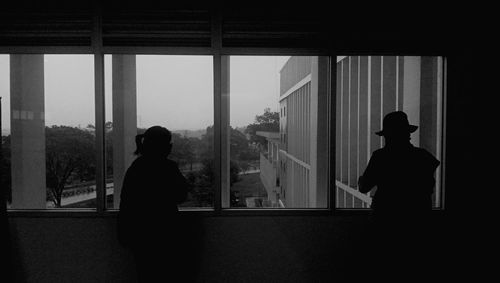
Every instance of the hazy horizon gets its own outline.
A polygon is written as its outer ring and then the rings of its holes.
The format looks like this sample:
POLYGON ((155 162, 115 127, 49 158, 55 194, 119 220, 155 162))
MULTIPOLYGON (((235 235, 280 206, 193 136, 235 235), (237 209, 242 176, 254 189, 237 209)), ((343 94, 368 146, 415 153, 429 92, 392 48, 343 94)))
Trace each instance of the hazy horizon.
MULTIPOLYGON (((137 94, 137 128, 145 128, 155 125, 162 125, 174 131, 188 130, 192 131, 203 130, 208 126, 213 125, 213 56, 142 55, 137 55, 136 64, 137 94)), ((85 128, 89 124, 95 124, 94 100, 94 64, 93 55, 58 55, 44 55, 45 126, 62 125, 85 128)), ((268 106, 273 111, 278 111, 279 87, 279 71, 289 56, 231 56, 230 75, 230 123, 233 128, 245 126, 254 122, 255 116, 263 113, 268 106)), ((10 133, 10 87, 9 54, 0 54, 0 95, 2 99, 2 133, 10 133)), ((105 55, 105 101, 106 121, 112 121, 112 106, 111 55, 105 55)))

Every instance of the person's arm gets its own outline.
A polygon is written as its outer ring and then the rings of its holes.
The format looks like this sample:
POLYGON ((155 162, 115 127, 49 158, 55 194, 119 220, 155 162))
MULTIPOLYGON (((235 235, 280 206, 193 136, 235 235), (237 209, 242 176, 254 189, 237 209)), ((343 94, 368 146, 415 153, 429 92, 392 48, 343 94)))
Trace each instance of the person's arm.
POLYGON ((120 201, 118 217, 117 222, 117 229, 118 239, 121 245, 125 247, 129 247, 131 243, 131 238, 130 240, 133 214, 133 195, 135 175, 133 165, 127 169, 123 182, 120 197, 120 201))
POLYGON ((374 152, 363 174, 359 177, 358 182, 358 188, 361 193, 368 193, 376 184, 376 178, 377 174, 376 173, 377 154, 374 152))
POLYGON ((425 179, 426 183, 424 185, 429 188, 429 192, 430 194, 434 193, 435 187, 435 172, 437 168, 440 164, 440 161, 435 158, 432 154, 425 150, 424 151, 425 161, 425 165, 424 169, 426 173, 427 178, 425 179))
POLYGON ((175 170, 174 174, 175 182, 176 201, 179 204, 185 201, 187 197, 187 194, 189 190, 189 186, 185 178, 180 171, 177 165, 177 164, 174 166, 175 170))

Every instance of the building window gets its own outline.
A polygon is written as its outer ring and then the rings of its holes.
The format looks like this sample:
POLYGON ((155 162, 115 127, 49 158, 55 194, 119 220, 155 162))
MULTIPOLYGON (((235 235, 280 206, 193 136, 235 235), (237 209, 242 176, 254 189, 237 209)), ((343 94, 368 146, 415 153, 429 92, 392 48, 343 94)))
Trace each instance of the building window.
POLYGON ((434 192, 432 196, 433 207, 438 208, 442 207, 443 159, 443 106, 444 92, 443 75, 444 65, 442 57, 417 56, 341 56, 337 58, 336 75, 336 181, 336 208, 366 208, 371 205, 372 197, 376 190, 366 194, 361 194, 358 190, 358 178, 364 171, 372 153, 376 150, 384 146, 382 137, 374 134, 382 128, 382 120, 385 114, 394 111, 404 111, 408 116, 410 124, 419 126, 418 130, 411 135, 411 143, 428 151, 441 161, 441 166, 436 170, 434 192))
POLYGON ((94 65, 97 55, 64 55, 17 54, 0 56, 0 93, 2 105, 1 125, 2 130, 1 185, 6 192, 9 209, 99 208, 96 198, 100 182, 104 183, 107 199, 106 209, 118 209, 121 183, 126 169, 134 159, 135 135, 154 125, 165 126, 174 133, 172 158, 176 161, 193 188, 186 202, 180 205, 182 209, 195 208, 274 208, 278 209, 369 208, 373 194, 361 194, 357 188, 357 180, 364 170, 373 151, 383 146, 383 139, 373 133, 381 129, 383 115, 399 109, 406 112, 411 123, 420 127, 412 136, 411 143, 430 151, 441 163, 435 174, 436 183, 432 199, 434 208, 443 208, 443 142, 444 58, 428 56, 338 56, 334 67, 331 57, 323 56, 203 56, 109 54, 104 56, 104 104, 97 103, 94 79, 99 73, 94 65), (336 69, 336 95, 330 92, 330 72, 336 69), (98 152, 98 135, 105 138, 105 156, 98 152), (330 158, 335 156, 335 176, 330 176, 330 158), (103 120, 96 121, 99 106, 106 114, 103 120), (96 161, 101 155, 106 162, 105 169, 96 161), (337 105, 334 117, 330 116, 330 105, 337 105), (328 149, 335 143, 335 154, 328 149), (102 125, 102 133, 95 129, 102 125), (332 127, 337 133, 329 134, 332 127))
POLYGON ((69 55, 13 54, 0 56, 0 95, 2 99, 2 132, 1 183, 2 193, 6 193, 8 209, 78 208, 95 208, 96 187, 94 82, 94 55, 69 55))
MULTIPOLYGON (((107 179, 107 208, 119 208, 121 186, 125 172, 135 158, 133 154, 135 147, 135 135, 142 133, 148 128, 157 125, 165 127, 172 132, 173 148, 169 158, 177 162, 181 171, 192 188, 186 201, 179 206, 186 208, 214 207, 214 169, 213 146, 214 140, 213 119, 214 115, 213 92, 213 56, 126 55, 114 54, 105 56, 106 143, 107 179)), ((157 188, 148 188, 148 193, 153 197, 157 188)))
POLYGON ((229 68, 229 85, 228 89, 230 104, 230 132, 229 177, 230 203, 222 204, 229 207, 264 208, 328 208, 328 84, 329 58, 318 56, 231 56, 225 59, 230 61, 224 65, 229 68))

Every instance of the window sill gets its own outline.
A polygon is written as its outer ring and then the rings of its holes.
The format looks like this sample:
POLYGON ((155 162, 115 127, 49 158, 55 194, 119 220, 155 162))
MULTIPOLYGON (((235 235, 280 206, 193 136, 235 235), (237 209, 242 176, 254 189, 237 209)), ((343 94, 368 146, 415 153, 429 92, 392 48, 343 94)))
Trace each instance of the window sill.
MULTIPOLYGON (((333 210, 327 209, 242 209, 229 208, 218 211, 208 208, 200 209, 183 209, 179 211, 179 215, 213 217, 222 216, 266 216, 270 217, 277 216, 332 216, 336 217, 353 216, 367 216, 371 215, 371 209, 337 209, 333 210)), ((46 209, 44 210, 8 210, 7 213, 8 218, 21 218, 25 217, 34 218, 104 218, 108 217, 115 218, 118 214, 119 210, 115 209, 99 212, 95 209, 56 209, 50 210, 46 209)), ((445 213, 445 209, 433 209, 433 214, 438 215, 445 213)))

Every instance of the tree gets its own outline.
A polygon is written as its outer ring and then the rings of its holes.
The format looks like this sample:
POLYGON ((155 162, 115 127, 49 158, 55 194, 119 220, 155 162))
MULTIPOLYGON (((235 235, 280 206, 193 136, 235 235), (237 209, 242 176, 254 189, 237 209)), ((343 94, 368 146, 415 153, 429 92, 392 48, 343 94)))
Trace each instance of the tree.
MULTIPOLYGON (((214 155, 213 149, 214 135, 214 131, 213 126, 209 126, 201 139, 195 139, 191 140, 191 145, 194 150, 194 154, 201 164, 201 168, 196 171, 192 171, 185 176, 193 189, 190 193, 196 206, 201 206, 201 207, 213 205, 215 178, 214 155)), ((240 132, 231 128, 231 157, 229 169, 230 177, 230 185, 240 180, 239 174, 241 171, 238 160, 236 160, 242 150, 248 150, 248 141, 244 135, 240 132)), ((176 146, 174 141, 174 148, 176 146)))
POLYGON ((89 132, 75 127, 65 126, 53 126, 51 127, 46 127, 46 182, 50 198, 58 208, 61 206, 61 198, 66 185, 71 183, 76 178, 79 182, 95 179, 95 137, 89 132))
MULTIPOLYGON (((113 175, 113 122, 109 121, 107 121, 104 126, 105 132, 105 147, 106 169, 106 178, 112 177, 113 175)), ((91 134, 95 136, 95 126, 92 124, 88 124, 86 128, 91 134)))
POLYGON ((250 142, 254 142, 259 144, 263 146, 268 146, 265 138, 257 135, 256 133, 257 131, 274 132, 280 132, 279 112, 272 112, 269 108, 265 108, 263 115, 256 115, 255 120, 253 124, 248 125, 245 131, 250 137, 250 142))
POLYGON ((170 153, 170 158, 178 163, 180 167, 184 166, 189 164, 192 171, 192 165, 196 158, 195 152, 193 146, 193 142, 194 144, 193 138, 182 137, 179 133, 172 133, 172 141, 173 145, 171 155, 170 153))

